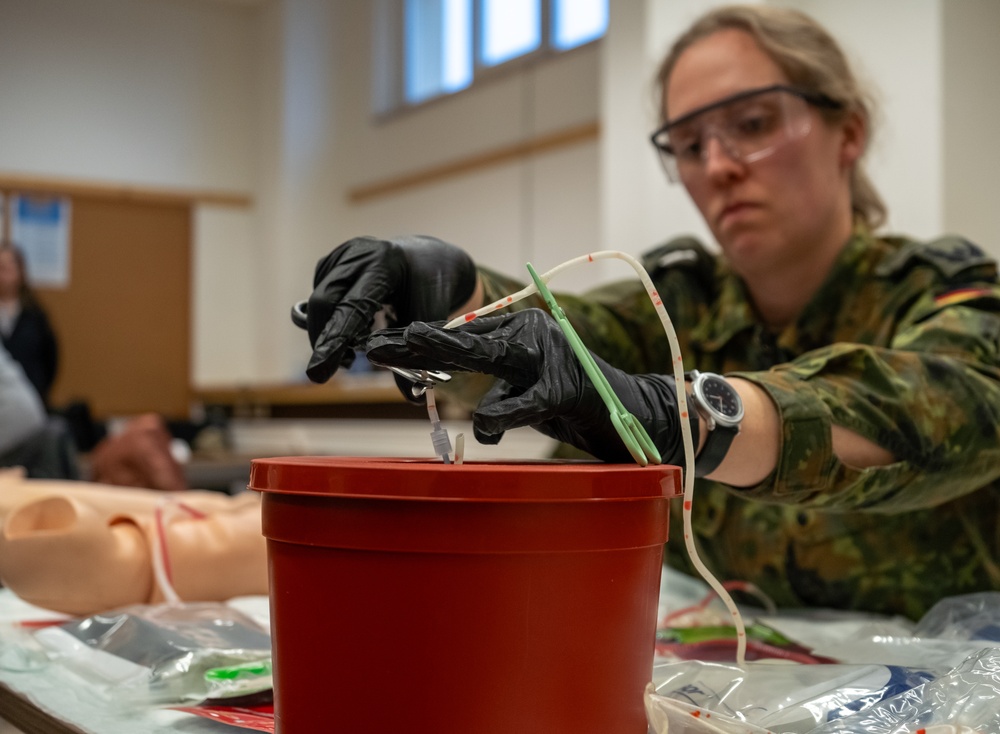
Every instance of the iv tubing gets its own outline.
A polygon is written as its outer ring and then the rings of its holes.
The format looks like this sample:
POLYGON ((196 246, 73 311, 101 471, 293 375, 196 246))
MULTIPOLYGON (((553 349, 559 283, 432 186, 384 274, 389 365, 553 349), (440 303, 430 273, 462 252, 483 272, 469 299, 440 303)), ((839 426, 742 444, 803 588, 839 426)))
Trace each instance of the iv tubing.
MULTIPOLYGON (((693 468, 695 463, 693 437, 691 432, 686 390, 677 388, 678 406, 685 463, 683 502, 683 526, 685 547, 693 564, 707 584, 711 587, 725 604, 732 617, 737 635, 736 663, 744 668, 747 641, 743 618, 727 590, 703 563, 695 545, 691 518, 693 502, 694 480, 693 468)), ((547 284, 556 275, 574 266, 604 259, 622 259, 632 267, 644 286, 661 322, 670 346, 674 379, 678 388, 685 383, 683 363, 675 330, 658 293, 648 274, 638 260, 624 252, 606 250, 593 252, 567 261, 541 275, 540 279, 547 284)), ((538 292, 535 284, 530 284, 524 288, 483 307, 455 318, 446 324, 445 328, 451 328, 499 310, 538 292)))
POLYGON ((204 513, 191 507, 186 504, 175 499, 168 498, 157 504, 154 513, 154 521, 151 528, 152 534, 151 552, 153 573, 155 583, 162 593, 167 604, 174 605, 181 603, 181 599, 175 590, 173 584, 166 530, 170 519, 169 515, 176 509, 182 510, 195 519, 206 519, 204 513))

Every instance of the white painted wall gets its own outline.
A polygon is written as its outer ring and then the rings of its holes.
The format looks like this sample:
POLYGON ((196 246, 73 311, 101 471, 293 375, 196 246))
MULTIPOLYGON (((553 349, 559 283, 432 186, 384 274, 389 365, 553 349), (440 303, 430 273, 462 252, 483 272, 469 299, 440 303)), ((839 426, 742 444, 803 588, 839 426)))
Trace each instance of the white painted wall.
POLYGON ((254 57, 254 35, 257 13, 239 5, 187 0, 1 0, 0 5, 0 101, 0 169, 164 186, 245 189, 253 173, 253 100, 256 82, 246 63, 254 57))
POLYGON ((1000 215, 998 175, 1000 171, 1000 144, 997 139, 1000 126, 1000 14, 1000 2, 966 0, 956 3, 948 0, 943 19, 943 173, 943 230, 962 234, 996 254, 1000 254, 1000 215))
MULTIPOLYGON (((222 189, 257 194, 261 163, 258 106, 262 46, 261 9, 237 4, 181 0, 0 0, 0 171, 118 183, 198 189, 222 189)), ((198 378, 255 379, 255 347, 257 336, 248 285, 256 275, 255 213, 215 208, 198 211, 194 224, 196 246, 193 259, 193 374, 198 378)))
MULTIPOLYGON (((942 84, 945 63, 942 46, 942 17, 948 6, 956 5, 955 0, 803 0, 799 2, 784 2, 811 13, 835 35, 854 64, 856 73, 872 87, 881 108, 868 164, 873 181, 885 200, 889 213, 887 229, 923 238, 933 238, 941 233, 943 226, 942 178, 944 149, 947 142, 942 107, 942 84)), ((969 0, 957 0, 957 5, 968 4, 969 0)))
POLYGON ((660 59, 664 56, 674 36, 698 15, 719 1, 697 0, 633 0, 623 3, 611 3, 609 33, 605 39, 605 62, 602 72, 602 122, 605 127, 602 155, 602 230, 608 246, 636 255, 677 235, 691 233, 710 243, 710 233, 681 186, 669 184, 648 137, 659 124, 654 93, 654 80, 660 59))
MULTIPOLYGON (((377 3, 365 0, 259 0, 242 4, 212 0, 0 0, 0 171, 163 186, 229 189, 251 193, 257 205, 249 211, 203 206, 195 217, 193 380, 199 385, 300 379, 309 348, 303 334, 290 325, 287 308, 311 288, 312 266, 332 246, 356 234, 431 233, 463 245, 480 261, 511 273, 522 272, 526 259, 543 268, 589 250, 612 247, 636 253, 677 233, 706 231, 681 189, 668 187, 647 139, 656 121, 650 86, 657 63, 674 34, 707 5, 706 0, 614 0, 609 35, 603 42, 529 70, 515 72, 419 110, 379 120, 371 113, 372 13, 377 3), (351 188, 597 118, 603 126, 600 140, 357 205, 348 203, 351 188)), ((1000 255, 1000 214, 991 197, 998 161, 994 130, 1000 95, 994 76, 1000 53, 993 45, 1000 4, 975 0, 797 0, 831 28, 880 92, 885 114, 871 161, 873 177, 890 205, 892 228, 925 237, 947 230, 965 232, 1000 255)), ((574 288, 621 273, 613 264, 604 264, 558 286, 574 288)))

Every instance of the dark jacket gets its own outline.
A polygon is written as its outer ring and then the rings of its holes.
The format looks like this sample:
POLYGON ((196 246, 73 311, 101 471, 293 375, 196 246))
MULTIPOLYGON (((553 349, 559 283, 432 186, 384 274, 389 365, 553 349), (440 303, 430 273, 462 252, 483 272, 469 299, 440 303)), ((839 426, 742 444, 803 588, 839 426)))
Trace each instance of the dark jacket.
POLYGON ((21 310, 10 336, 2 336, 2 342, 13 358, 19 363, 47 407, 49 403, 49 394, 56 377, 58 368, 58 347, 56 338, 45 312, 36 305, 27 305, 21 310))

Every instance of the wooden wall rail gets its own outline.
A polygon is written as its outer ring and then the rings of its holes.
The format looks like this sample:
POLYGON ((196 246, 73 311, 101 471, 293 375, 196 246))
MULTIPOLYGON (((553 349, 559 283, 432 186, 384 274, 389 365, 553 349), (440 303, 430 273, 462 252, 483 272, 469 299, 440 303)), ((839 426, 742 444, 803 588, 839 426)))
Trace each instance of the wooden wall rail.
MULTIPOLYGON (((572 127, 398 176, 355 187, 348 191, 348 199, 355 205, 404 190, 547 152, 598 139, 601 125, 595 121, 572 127)), ((226 206, 244 208, 252 206, 253 200, 249 194, 231 191, 187 189, 91 181, 76 179, 0 172, 0 191, 52 194, 148 203, 226 206)))
POLYGON ((288 384, 228 385, 205 386, 193 389, 193 397, 202 403, 229 406, 237 406, 242 404, 290 406, 296 405, 372 403, 406 403, 389 374, 375 376, 363 377, 337 376, 327 383, 320 385, 308 383, 288 384))
POLYGON ((348 198, 353 204, 361 203, 393 193, 505 163, 561 148, 598 139, 600 132, 600 122, 591 122, 572 127, 442 164, 432 166, 410 173, 355 187, 348 191, 348 198))
POLYGON ((205 190, 147 186, 119 183, 110 183, 66 178, 7 173, 0 172, 0 191, 62 195, 86 198, 155 204, 210 205, 245 208, 253 205, 253 198, 246 193, 218 190, 205 190))

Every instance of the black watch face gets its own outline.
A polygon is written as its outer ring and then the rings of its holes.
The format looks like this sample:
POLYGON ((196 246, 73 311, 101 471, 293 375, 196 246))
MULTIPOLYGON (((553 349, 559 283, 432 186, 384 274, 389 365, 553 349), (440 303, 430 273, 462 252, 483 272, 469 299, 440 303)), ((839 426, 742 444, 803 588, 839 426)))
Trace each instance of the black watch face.
POLYGON ((717 378, 709 378, 703 382, 701 391, 705 402, 721 415, 731 419, 736 419, 743 410, 738 395, 730 385, 721 379, 717 378))

